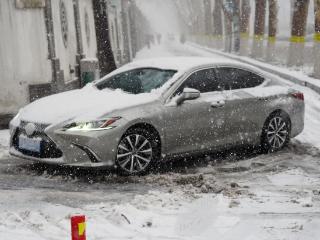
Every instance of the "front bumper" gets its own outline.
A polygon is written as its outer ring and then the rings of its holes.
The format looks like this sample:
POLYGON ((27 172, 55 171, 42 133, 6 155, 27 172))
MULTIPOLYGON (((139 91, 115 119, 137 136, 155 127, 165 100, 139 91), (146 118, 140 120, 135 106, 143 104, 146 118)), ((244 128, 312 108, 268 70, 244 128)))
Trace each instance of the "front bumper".
POLYGON ((11 132, 10 149, 9 153, 13 156, 29 160, 51 164, 67 166, 84 167, 112 167, 115 165, 116 151, 121 134, 118 129, 113 129, 104 131, 90 132, 67 132, 58 127, 48 127, 35 133, 29 138, 41 138, 41 149, 40 153, 34 153, 19 148, 18 137, 25 134, 24 128, 20 126, 18 127, 12 127, 11 132))
POLYGON ((66 162, 63 157, 59 158, 42 158, 42 159, 30 156, 28 156, 18 151, 13 147, 11 147, 8 153, 12 156, 35 162, 43 163, 52 165, 67 166, 73 167, 94 168, 98 168, 102 167, 113 168, 115 167, 114 164, 108 164, 108 162, 102 162, 94 163, 89 161, 72 163, 66 163, 66 162))

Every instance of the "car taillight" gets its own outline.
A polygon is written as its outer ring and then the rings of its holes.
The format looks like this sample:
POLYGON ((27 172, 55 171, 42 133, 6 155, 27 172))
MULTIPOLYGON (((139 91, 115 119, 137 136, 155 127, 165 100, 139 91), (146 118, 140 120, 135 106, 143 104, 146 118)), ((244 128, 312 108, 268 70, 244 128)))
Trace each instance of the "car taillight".
POLYGON ((293 93, 292 96, 297 99, 304 101, 304 94, 300 92, 296 92, 298 93, 293 93))

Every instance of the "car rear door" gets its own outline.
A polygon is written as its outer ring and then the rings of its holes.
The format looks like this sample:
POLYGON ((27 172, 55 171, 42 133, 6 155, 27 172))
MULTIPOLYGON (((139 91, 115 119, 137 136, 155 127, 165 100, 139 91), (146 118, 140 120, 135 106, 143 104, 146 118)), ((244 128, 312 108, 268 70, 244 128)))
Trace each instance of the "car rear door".
POLYGON ((224 107, 225 113, 225 133, 226 137, 225 141, 230 144, 245 143, 253 143, 257 141, 262 129, 263 119, 265 119, 266 110, 263 105, 264 105, 267 99, 257 98, 252 94, 250 94, 250 91, 254 91, 254 88, 262 84, 265 80, 264 78, 250 71, 243 69, 232 67, 220 67, 216 69, 217 75, 221 82, 223 82, 225 86, 225 103, 224 107))

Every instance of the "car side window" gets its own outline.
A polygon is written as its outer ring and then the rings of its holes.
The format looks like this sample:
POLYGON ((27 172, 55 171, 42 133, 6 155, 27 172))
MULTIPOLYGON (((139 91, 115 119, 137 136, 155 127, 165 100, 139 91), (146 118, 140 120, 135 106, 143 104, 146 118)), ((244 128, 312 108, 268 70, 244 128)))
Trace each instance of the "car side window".
POLYGON ((220 78, 222 83, 225 85, 225 89, 227 90, 231 90, 247 88, 252 88, 260 85, 264 82, 264 78, 252 72, 241 69, 227 67, 223 67, 221 68, 217 68, 217 72, 220 78))
POLYGON ((176 94, 178 94, 182 92, 184 88, 191 88, 199 90, 202 93, 217 91, 219 91, 223 90, 223 86, 222 85, 217 78, 214 69, 204 69, 206 70, 201 70, 196 72, 189 76, 189 78, 181 85, 176 94))

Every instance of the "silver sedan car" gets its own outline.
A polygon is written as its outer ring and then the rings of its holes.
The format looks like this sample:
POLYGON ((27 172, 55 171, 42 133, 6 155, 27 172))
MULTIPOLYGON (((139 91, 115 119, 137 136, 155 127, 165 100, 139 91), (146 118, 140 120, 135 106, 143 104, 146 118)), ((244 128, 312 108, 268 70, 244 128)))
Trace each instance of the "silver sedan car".
POLYGON ((131 63, 92 83, 81 89, 62 93, 43 98, 24 107, 10 123, 11 137, 10 153, 14 156, 35 161, 61 165, 90 167, 111 166, 126 174, 138 174, 145 173, 157 163, 175 156, 224 150, 233 146, 247 144, 261 146, 267 153, 281 149, 294 137, 301 133, 304 127, 304 95, 300 92, 289 88, 276 77, 251 66, 223 59, 205 58, 190 58, 178 57, 145 60, 131 63))

